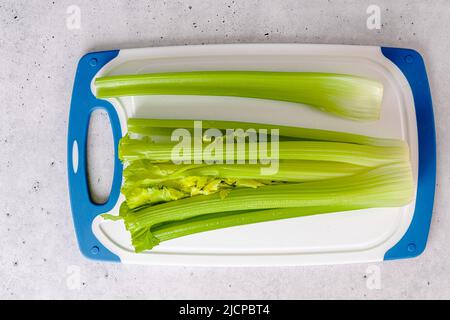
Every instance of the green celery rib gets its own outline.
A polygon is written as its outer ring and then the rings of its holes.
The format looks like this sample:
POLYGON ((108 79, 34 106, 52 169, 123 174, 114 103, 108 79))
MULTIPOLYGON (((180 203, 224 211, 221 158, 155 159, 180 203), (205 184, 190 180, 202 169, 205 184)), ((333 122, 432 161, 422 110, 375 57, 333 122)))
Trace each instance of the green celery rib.
POLYGON ((269 134, 271 129, 278 129, 280 137, 289 137, 304 140, 339 142, 379 146, 402 146, 407 143, 398 139, 379 138, 349 133, 326 130, 287 126, 245 122, 206 120, 187 120, 130 118, 127 122, 128 134, 138 134, 152 137, 161 135, 165 137, 165 141, 169 141, 173 131, 177 128, 184 128, 190 130, 194 128, 194 121, 201 121, 203 129, 213 128, 221 130, 232 129, 241 129, 245 130, 252 129, 258 130, 263 129, 267 129, 269 134))
POLYGON ((351 175, 368 169, 364 167, 345 163, 318 161, 292 161, 280 163, 278 171, 270 176, 261 176, 261 169, 263 165, 256 164, 214 165, 177 165, 170 163, 154 164, 147 160, 138 160, 133 162, 125 168, 124 173, 125 181, 121 189, 126 198, 127 203, 130 208, 134 208, 149 204, 153 204, 177 200, 197 194, 209 194, 220 192, 225 189, 245 187, 250 188, 258 188, 277 183, 315 181, 351 175))
POLYGON ((162 242, 185 236, 208 231, 238 226, 278 220, 309 216, 313 215, 346 211, 355 210, 360 208, 343 207, 317 206, 316 207, 284 208, 280 208, 264 210, 212 214, 201 216, 179 221, 165 223, 157 226, 151 229, 153 236, 162 242))
POLYGON ((191 95, 230 96, 277 100, 306 104, 339 116, 355 120, 367 121, 378 120, 383 93, 383 86, 380 82, 356 76, 342 74, 320 73, 285 72, 243 71, 200 71, 196 72, 162 73, 112 76, 97 78, 95 82, 97 98, 108 98, 121 96, 152 95, 191 95))
POLYGON ((241 210, 252 210, 299 207, 334 207, 343 210, 350 208, 396 207, 405 205, 411 201, 414 193, 414 189, 411 168, 409 163, 396 163, 375 168, 355 175, 327 180, 327 182, 319 181, 291 184, 268 186, 257 189, 237 189, 230 191, 224 199, 218 194, 193 197, 127 212, 125 203, 122 212, 127 230, 131 231, 133 244, 137 252, 150 249, 160 241, 151 233, 151 228, 157 225, 171 221, 177 221, 219 212, 229 212, 241 210))
POLYGON ((255 164, 215 164, 207 165, 201 164, 183 165, 176 165, 172 163, 165 163, 155 164, 148 160, 138 160, 133 162, 125 168, 124 175, 126 182, 131 186, 149 186, 161 183, 165 181, 183 178, 193 176, 208 176, 220 178, 245 179, 262 179, 266 178, 277 181, 301 182, 326 179, 350 175, 365 169, 364 167, 352 164, 326 161, 309 161, 303 160, 285 161, 279 163, 279 170, 274 174, 267 177, 261 176, 261 169, 267 165, 255 164))
MULTIPOLYGON (((145 139, 152 143, 172 143, 171 137, 173 132, 176 129, 168 128, 159 128, 154 127, 150 128, 144 128, 141 130, 137 130, 134 132, 128 132, 128 136, 132 139, 145 139), (140 131, 142 132, 135 132, 140 131)), ((192 137, 194 134, 193 130, 190 130, 192 137)))
POLYGON ((165 202, 173 201, 188 197, 190 196, 190 194, 181 190, 175 188, 167 187, 161 187, 163 188, 155 187, 135 187, 131 188, 124 186, 121 190, 122 194, 126 197, 126 201, 127 205, 130 209, 134 209, 146 205, 152 205, 165 202))
MULTIPOLYGON (((305 160, 343 162, 363 166, 368 166, 372 167, 388 163, 405 161, 409 159, 409 151, 407 145, 392 147, 372 146, 333 142, 317 141, 281 141, 279 144, 279 155, 278 160, 305 160)), ((146 159, 154 161, 167 162, 172 160, 172 150, 176 144, 153 144, 143 140, 129 139, 125 137, 121 141, 119 147, 119 158, 123 161, 132 161, 146 159)), ((251 153, 250 150, 257 150, 257 146, 251 149, 248 142, 245 154, 246 163, 251 159, 256 159, 261 160, 258 154, 251 153)), ((201 155, 201 151, 193 148, 191 148, 190 160, 193 161, 196 157, 201 155)), ((203 161, 214 160, 206 155, 203 157, 203 161)), ((222 159, 226 159, 226 148, 223 148, 223 155, 222 159)), ((266 149, 271 150, 271 145, 269 142, 266 149)), ((234 159, 238 159, 236 149, 234 159)))

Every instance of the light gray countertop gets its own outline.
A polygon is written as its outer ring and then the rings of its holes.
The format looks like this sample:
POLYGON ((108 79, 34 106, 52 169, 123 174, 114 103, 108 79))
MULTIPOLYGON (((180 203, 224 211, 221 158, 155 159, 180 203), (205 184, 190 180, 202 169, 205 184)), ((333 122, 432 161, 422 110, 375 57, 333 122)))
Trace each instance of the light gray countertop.
MULTIPOLYGON (((95 1, 80 0, 30 1, 2 0, 0 4, 0 212, 0 298, 132 298, 163 299, 176 298, 249 299, 352 298, 450 298, 450 219, 449 215, 450 153, 449 133, 450 119, 450 1, 403 1, 297 1, 207 1, 201 0, 179 1, 95 1), (374 289, 367 285, 371 278, 372 264, 277 268, 215 268, 157 267, 96 263, 86 260, 79 252, 74 233, 67 188, 66 158, 67 122, 75 69, 79 58, 88 51, 121 48, 213 43, 319 43, 377 45, 415 48, 423 54, 427 67, 434 105, 438 146, 438 176, 434 214, 427 248, 424 254, 416 259, 375 264, 380 270, 380 289, 374 289), (367 7, 374 2, 381 8, 381 30, 370 30, 366 27, 367 7), (80 9, 80 29, 67 28, 68 7, 74 4, 80 9)), ((91 132, 92 144, 100 145, 90 155, 98 198, 107 198, 106 184, 110 181, 111 156, 105 156, 112 144, 108 136, 102 136, 107 124, 107 115, 100 113, 91 132)))

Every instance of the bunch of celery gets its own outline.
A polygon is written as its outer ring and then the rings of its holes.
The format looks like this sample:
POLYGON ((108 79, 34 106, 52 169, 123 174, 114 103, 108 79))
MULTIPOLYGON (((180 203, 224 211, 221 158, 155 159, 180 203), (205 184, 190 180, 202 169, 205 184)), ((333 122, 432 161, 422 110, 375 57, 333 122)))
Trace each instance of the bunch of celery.
POLYGON ((95 82, 97 98, 108 98, 121 96, 152 95, 194 95, 217 96, 230 96, 277 100, 305 104, 348 119, 368 121, 379 119, 383 90, 382 84, 376 81, 352 75, 323 73, 289 72, 239 71, 199 71, 195 72, 163 73, 112 76, 97 78, 95 82))
MULTIPOLYGON (((217 229, 253 223, 325 213, 377 207, 403 206, 412 200, 414 191, 407 143, 394 139, 383 139, 351 134, 304 128, 224 121, 202 121, 203 129, 214 128, 222 130, 233 128, 250 129, 279 129, 279 170, 270 176, 261 175, 262 164, 175 164, 171 162, 171 152, 174 145, 170 137, 176 128, 194 129, 194 120, 172 120, 128 119, 128 135, 121 140, 118 153, 125 166, 122 190, 126 200, 121 206, 120 217, 131 234, 136 253, 150 249, 161 242, 187 235, 217 229)), ((259 159, 261 155, 252 153, 249 147, 246 152, 246 157, 259 159)), ((197 152, 193 147, 193 155, 197 152)))

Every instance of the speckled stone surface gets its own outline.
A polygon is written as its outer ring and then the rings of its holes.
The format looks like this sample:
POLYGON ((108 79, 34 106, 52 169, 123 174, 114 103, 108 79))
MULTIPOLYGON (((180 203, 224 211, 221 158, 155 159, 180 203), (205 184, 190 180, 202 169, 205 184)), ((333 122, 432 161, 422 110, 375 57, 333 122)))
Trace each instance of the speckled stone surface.
MULTIPOLYGON (((435 1, 323 1, 201 1, 86 1, 23 1, 2 0, 0 4, 0 218, 0 298, 12 299, 23 298, 132 298, 161 299, 178 298, 249 299, 352 298, 450 298, 450 218, 449 214, 450 156, 450 89, 450 1, 435 1), (428 246, 425 253, 418 259, 375 264, 379 267, 381 279, 378 290, 366 283, 371 278, 369 264, 308 267, 270 268, 210 268, 156 267, 94 263, 83 259, 77 248, 69 205, 66 170, 66 133, 71 91, 77 61, 84 53, 94 50, 170 45, 228 43, 250 43, 274 43, 279 42, 381 45, 416 48, 423 53, 427 65, 435 109, 438 145, 438 180, 434 214, 428 246), (374 2, 381 8, 381 30, 370 30, 366 28, 367 7, 374 2), (81 29, 70 30, 66 27, 67 9, 72 4, 78 5, 81 13, 81 29)), ((107 197, 111 156, 108 152, 112 145, 110 137, 100 134, 107 129, 107 115, 99 113, 95 117, 90 143, 99 146, 92 151, 89 164, 93 169, 92 178, 98 200, 107 197)))

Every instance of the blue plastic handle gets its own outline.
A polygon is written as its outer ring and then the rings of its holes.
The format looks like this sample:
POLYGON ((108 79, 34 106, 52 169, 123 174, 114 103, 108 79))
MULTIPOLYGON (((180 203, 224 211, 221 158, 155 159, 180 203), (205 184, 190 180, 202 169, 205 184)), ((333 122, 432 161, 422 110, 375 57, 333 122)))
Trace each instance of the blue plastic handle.
POLYGON ((98 241, 92 230, 92 223, 95 217, 102 213, 108 212, 114 207, 119 197, 122 178, 122 165, 118 157, 118 143, 122 136, 120 122, 114 107, 108 101, 96 99, 91 90, 91 81, 99 70, 118 55, 119 50, 112 51, 96 52, 87 54, 80 59, 76 74, 69 117, 68 140, 68 176, 70 197, 73 219, 81 253, 88 258, 96 260, 120 261, 119 257, 111 252, 98 241), (109 200, 104 204, 97 204, 92 201, 89 190, 88 184, 86 160, 86 153, 88 130, 91 115, 93 111, 99 109, 104 109, 108 113, 111 124, 115 148, 114 175, 109 200))
POLYGON ((434 200, 436 177, 436 143, 434 117, 431 96, 425 65, 422 57, 417 51, 409 49, 381 47, 383 55, 391 60, 402 71, 409 83, 413 94, 416 116, 418 135, 418 151, 419 155, 418 178, 418 182, 415 211, 412 221, 407 231, 401 240, 385 254, 384 259, 389 260, 404 258, 410 258, 418 256, 425 250, 430 226, 433 208, 434 200))

